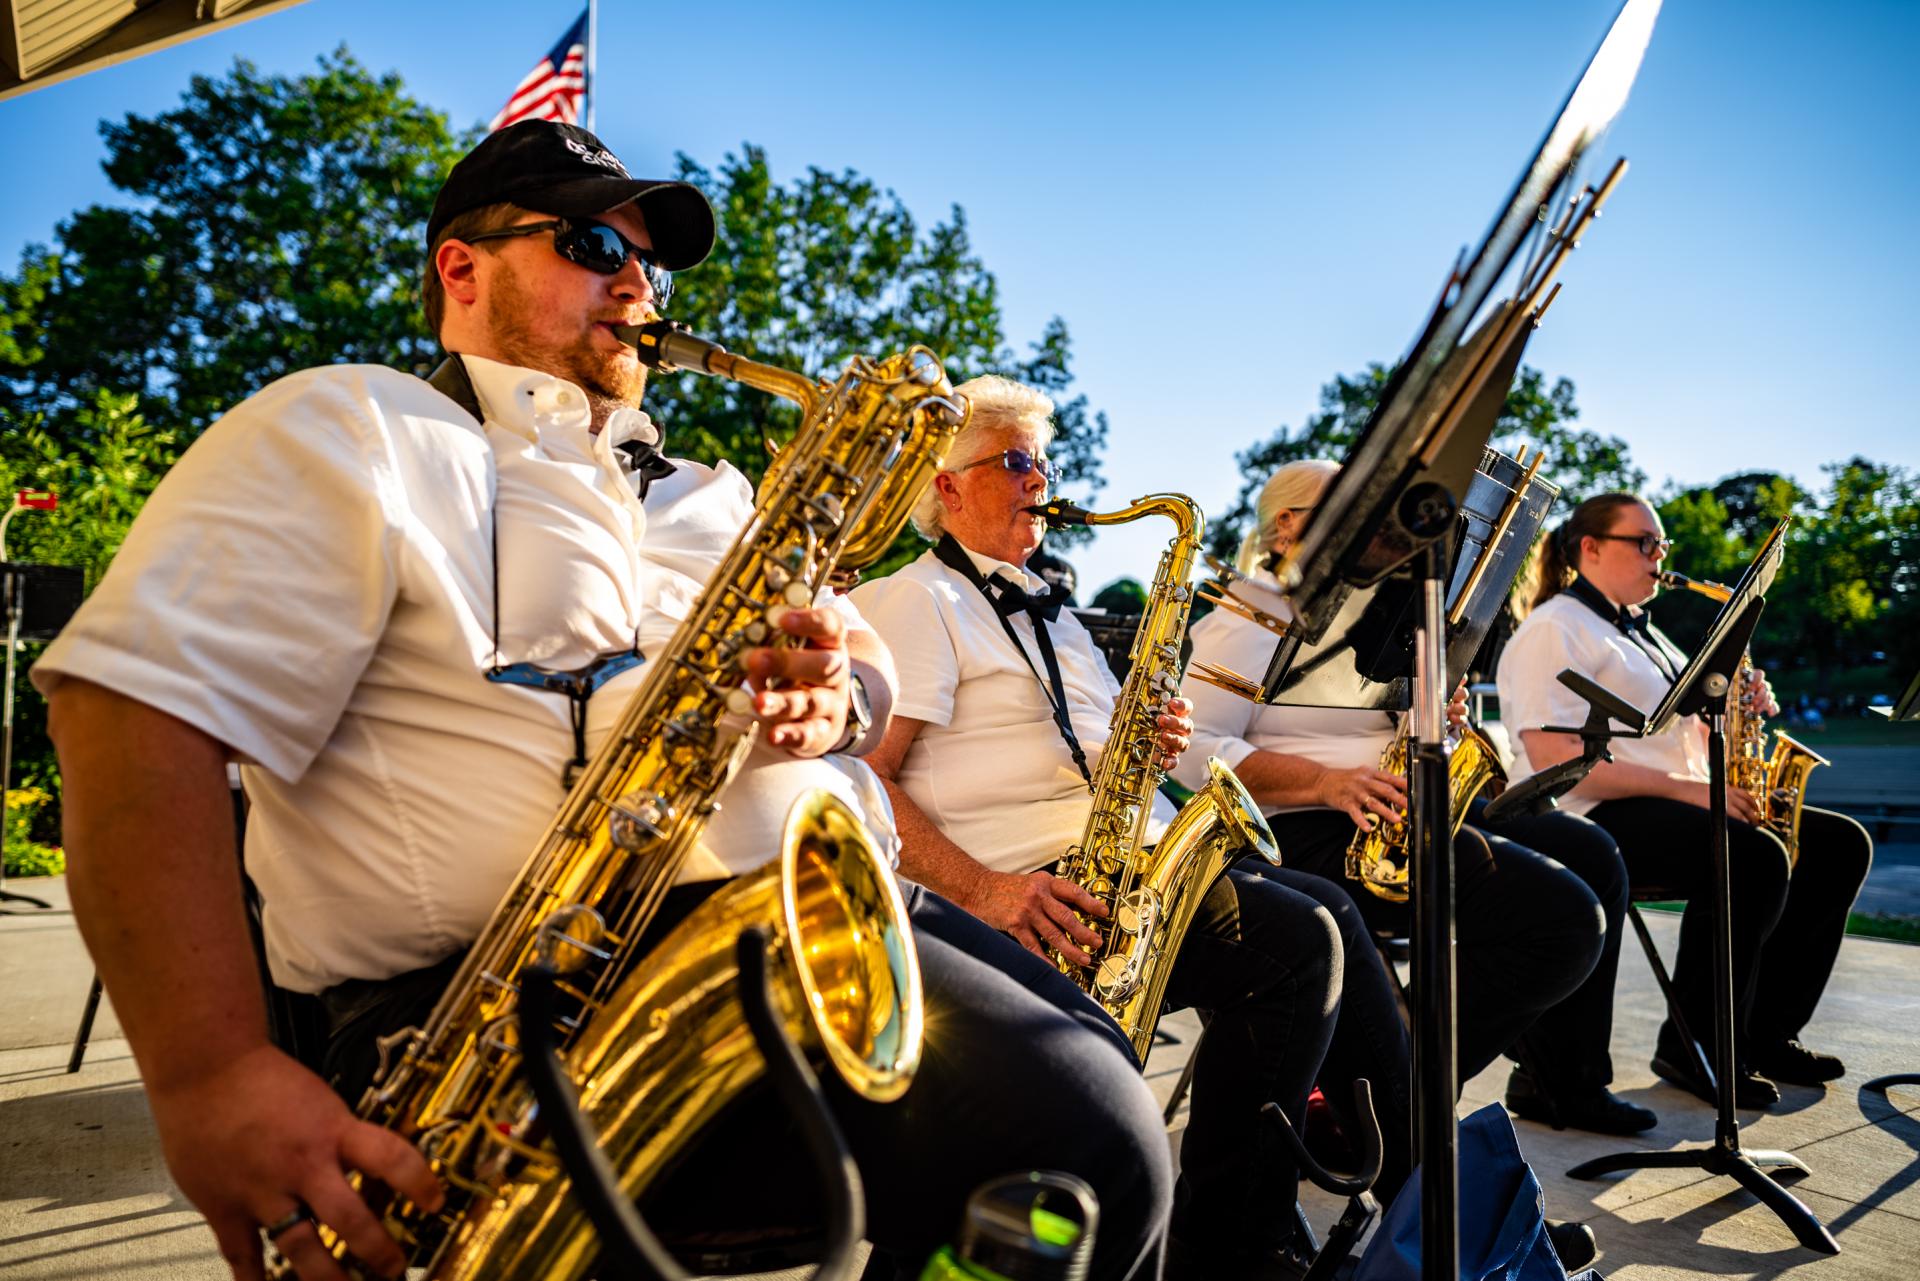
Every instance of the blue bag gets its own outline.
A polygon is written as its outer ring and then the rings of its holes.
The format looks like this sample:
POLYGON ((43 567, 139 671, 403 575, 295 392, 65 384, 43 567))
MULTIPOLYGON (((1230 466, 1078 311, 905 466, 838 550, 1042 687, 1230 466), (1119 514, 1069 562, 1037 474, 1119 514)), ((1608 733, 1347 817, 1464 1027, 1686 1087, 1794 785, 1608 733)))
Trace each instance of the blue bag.
MULTIPOLYGON (((1493 1103, 1460 1121, 1458 1198, 1460 1273, 1462 1281, 1570 1281, 1546 1234, 1541 1185, 1520 1153, 1512 1126, 1504 1107, 1493 1103)), ((1361 1259, 1353 1281, 1420 1281, 1421 1171, 1417 1168, 1384 1216, 1361 1259)), ((1604 1281, 1598 1272, 1589 1269, 1574 1276, 1571 1281, 1604 1281)))

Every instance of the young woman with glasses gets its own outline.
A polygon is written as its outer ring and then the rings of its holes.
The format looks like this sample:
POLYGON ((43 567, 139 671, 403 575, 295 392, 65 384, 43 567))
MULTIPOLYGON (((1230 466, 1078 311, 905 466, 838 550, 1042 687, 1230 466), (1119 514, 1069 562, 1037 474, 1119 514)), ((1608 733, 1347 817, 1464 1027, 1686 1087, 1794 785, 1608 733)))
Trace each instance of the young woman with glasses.
MULTIPOLYGON (((1541 582, 1529 612, 1501 656, 1497 676, 1502 717, 1514 741, 1514 782, 1579 753, 1579 738, 1543 728, 1581 724, 1587 704, 1555 679, 1566 668, 1582 673, 1647 712, 1657 705, 1687 662, 1687 656, 1650 622, 1643 607, 1658 592, 1660 568, 1671 546, 1656 512, 1636 495, 1612 492, 1583 501, 1543 544, 1541 582)), ((1800 858, 1792 869, 1780 839, 1756 825, 1752 798, 1736 787, 1728 792, 1736 1024, 1743 1065, 1735 1089, 1739 1107, 1765 1107, 1780 1099, 1772 1080, 1816 1086, 1844 1073, 1838 1058, 1806 1048, 1797 1039, 1818 1002, 1833 967, 1850 908, 1871 863, 1871 840, 1852 819, 1809 806, 1802 811, 1800 858)), ((1705 1045, 1713 1027, 1713 930, 1706 727, 1693 718, 1653 736, 1612 740, 1613 761, 1599 765, 1559 803, 1565 811, 1585 815, 1615 836, 1634 886, 1658 885, 1688 900, 1674 976, 1688 1030, 1705 1045)), ((1662 1078, 1711 1102, 1714 1098, 1678 1028, 1670 1020, 1660 1030, 1653 1067, 1662 1078)), ((1762 715, 1777 714, 1769 687, 1757 680, 1762 715)))

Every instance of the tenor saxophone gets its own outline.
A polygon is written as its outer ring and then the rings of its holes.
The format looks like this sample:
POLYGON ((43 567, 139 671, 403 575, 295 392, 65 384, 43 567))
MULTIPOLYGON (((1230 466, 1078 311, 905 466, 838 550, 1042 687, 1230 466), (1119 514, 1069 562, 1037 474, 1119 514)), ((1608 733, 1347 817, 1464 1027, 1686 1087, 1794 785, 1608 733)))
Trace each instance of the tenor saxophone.
MULTIPOLYGON (((1759 711, 1751 654, 1743 651, 1727 700, 1725 735, 1728 746, 1728 784, 1750 794, 1762 827, 1773 832, 1785 845, 1791 868, 1797 865, 1801 816, 1811 770, 1831 762, 1783 731, 1776 730, 1770 751, 1765 717, 1759 711)), ((1665 587, 1692 591, 1723 603, 1732 597, 1732 589, 1721 584, 1692 579, 1673 571, 1661 571, 1659 581, 1665 587)))
MULTIPOLYGON (((736 1002, 735 940, 749 923, 768 927, 776 1000, 791 1035, 821 1051, 853 1090, 876 1102, 901 1096, 918 1062, 922 1025, 919 971, 904 907, 890 869, 852 813, 823 791, 804 795, 788 817, 783 847, 764 870, 731 880, 642 957, 637 944, 755 737, 742 657, 752 647, 793 643, 773 622, 782 609, 808 606, 838 563, 887 545, 968 415, 931 350, 919 346, 881 361, 858 357, 833 385, 740 358, 662 321, 623 332, 649 365, 713 373, 797 402, 803 422, 763 482, 754 514, 570 793, 425 1023, 383 1041, 383 1067, 357 1112, 416 1143, 450 1191, 439 1214, 370 1189, 371 1201, 411 1264, 433 1278, 576 1279, 592 1267, 598 1247, 565 1171, 547 1145, 519 1059, 515 1022, 519 974, 536 959, 562 971, 561 1049, 586 1114, 630 1198, 637 1198, 709 1119, 765 1070, 736 1002)), ((323 1233, 337 1258, 345 1244, 323 1233)))
POLYGON ((1181 649, 1194 596, 1188 582, 1201 546, 1205 518, 1190 497, 1171 493, 1147 496, 1116 512, 1095 514, 1058 498, 1037 509, 1053 525, 1116 525, 1155 515, 1171 518, 1177 531, 1161 558, 1132 646, 1132 667, 1112 715, 1107 743, 1092 781, 1093 806, 1080 840, 1060 859, 1057 875, 1078 884, 1110 911, 1089 966, 1080 967, 1055 950, 1050 959, 1117 1021, 1143 1064, 1151 1046, 1169 976, 1182 941, 1209 887, 1231 864, 1250 851, 1278 865, 1279 849, 1260 810, 1229 767, 1210 758, 1208 783, 1190 799, 1151 850, 1143 843, 1155 793, 1165 776, 1159 765, 1157 716, 1180 689, 1181 649))

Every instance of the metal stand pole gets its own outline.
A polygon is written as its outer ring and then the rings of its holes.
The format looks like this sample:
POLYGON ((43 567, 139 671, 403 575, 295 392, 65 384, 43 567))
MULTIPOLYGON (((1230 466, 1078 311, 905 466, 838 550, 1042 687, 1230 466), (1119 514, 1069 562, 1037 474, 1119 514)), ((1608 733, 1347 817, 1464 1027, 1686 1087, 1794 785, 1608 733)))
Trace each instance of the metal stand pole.
POLYGON ((1459 1273, 1457 1206, 1458 1151, 1454 909, 1454 875, 1445 738, 1444 594, 1446 585, 1445 540, 1436 540, 1424 554, 1421 623, 1416 632, 1413 690, 1413 740, 1409 763, 1413 917, 1412 928, 1417 1013, 1414 1041, 1417 1155, 1421 1171, 1421 1252, 1423 1281, 1457 1281, 1459 1273))

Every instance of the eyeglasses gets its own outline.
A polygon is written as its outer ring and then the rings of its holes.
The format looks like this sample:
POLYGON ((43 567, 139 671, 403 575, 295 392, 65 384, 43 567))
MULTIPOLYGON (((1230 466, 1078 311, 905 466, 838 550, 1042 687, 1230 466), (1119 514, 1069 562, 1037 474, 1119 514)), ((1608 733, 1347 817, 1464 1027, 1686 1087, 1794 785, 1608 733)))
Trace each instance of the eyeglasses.
POLYGON ((1602 539, 1634 542, 1641 554, 1649 558, 1668 552, 1672 546, 1672 540, 1652 534, 1598 534, 1589 536, 1602 539))
POLYGON ((585 219, 560 218, 529 223, 467 237, 468 244, 496 239, 521 237, 552 231, 555 251, 562 257, 599 274, 611 276, 622 270, 630 258, 638 259, 658 307, 664 307, 672 291, 672 273, 657 262, 652 250, 636 245, 611 226, 585 219))
POLYGON ((1025 475, 1037 470, 1049 485, 1057 484, 1061 475, 1060 467, 1045 458, 1036 458, 1025 450, 1015 448, 988 455, 956 469, 956 473, 998 461, 1010 472, 1025 475))

